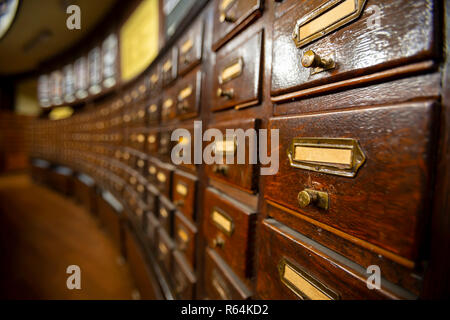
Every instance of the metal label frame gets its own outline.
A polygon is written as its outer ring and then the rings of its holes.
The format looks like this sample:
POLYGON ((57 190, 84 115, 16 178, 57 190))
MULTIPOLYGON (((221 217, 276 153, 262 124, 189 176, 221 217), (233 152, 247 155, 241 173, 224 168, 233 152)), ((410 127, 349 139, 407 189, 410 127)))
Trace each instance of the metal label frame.
POLYGON ((287 154, 291 167, 322 173, 354 178, 355 177, 359 169, 365 162, 366 158, 357 140, 348 138, 294 138, 290 146, 287 151, 287 154), (351 164, 348 166, 340 164, 299 160, 295 160, 295 150, 297 146, 302 146, 315 148, 336 149, 342 149, 351 150, 352 153, 351 164))
POLYGON ((353 21, 357 19, 361 16, 363 9, 367 0, 355 0, 355 10, 349 14, 340 18, 338 21, 330 23, 326 25, 320 30, 303 39, 300 38, 300 29, 307 24, 318 18, 322 15, 326 13, 349 0, 330 0, 314 10, 310 13, 298 20, 293 31, 292 35, 295 45, 299 48, 303 47, 312 42, 324 36, 353 21))

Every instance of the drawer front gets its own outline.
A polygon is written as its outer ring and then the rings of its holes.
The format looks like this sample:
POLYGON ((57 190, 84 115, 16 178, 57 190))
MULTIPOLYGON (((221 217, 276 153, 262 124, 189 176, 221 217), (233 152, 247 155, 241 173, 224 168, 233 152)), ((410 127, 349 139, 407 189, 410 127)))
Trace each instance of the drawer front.
POLYGON ((199 19, 191 28, 180 40, 178 46, 178 71, 179 75, 184 75, 201 62, 202 58, 204 24, 203 19, 199 19))
POLYGON ((174 209, 170 202, 166 199, 163 197, 159 197, 158 214, 158 218, 160 222, 162 228, 166 231, 168 235, 172 235, 173 224, 174 218, 174 209))
POLYGON ((166 58, 163 60, 161 68, 162 80, 163 87, 167 87, 173 83, 176 80, 177 76, 177 48, 175 47, 170 50, 169 54, 167 54, 166 58))
POLYGON ((165 196, 166 198, 171 199, 172 174, 172 170, 162 165, 161 165, 157 167, 158 170, 156 176, 156 185, 161 194, 165 196))
POLYGON ((151 184, 156 186, 158 182, 157 176, 158 170, 158 166, 155 160, 153 159, 149 159, 148 162, 148 166, 147 170, 148 174, 147 177, 149 181, 151 184))
POLYGON ((157 219, 153 213, 149 212, 147 212, 146 217, 146 234, 152 247, 156 246, 157 240, 157 232, 160 226, 159 220, 157 219))
POLYGON ((193 271, 195 267, 195 252, 196 236, 197 230, 194 224, 189 221, 180 213, 176 212, 175 216, 174 231, 174 239, 178 250, 183 254, 193 271))
POLYGON ((154 155, 158 153, 159 149, 159 133, 158 129, 149 129, 148 131, 147 129, 146 140, 146 148, 148 154, 154 155))
POLYGON ((302 219, 308 219, 317 224, 322 224, 335 232, 345 232, 355 241, 363 240, 369 242, 372 250, 384 255, 383 250, 390 252, 410 260, 416 260, 421 234, 420 227, 426 219, 425 215, 430 208, 426 190, 430 190, 431 157, 430 153, 434 146, 435 117, 439 108, 434 102, 419 102, 317 115, 270 119, 269 129, 279 129, 280 143, 280 164, 278 174, 267 177, 265 197, 296 212, 294 215, 302 219))
POLYGON ((205 286, 205 290, 209 299, 216 300, 247 300, 252 296, 251 292, 237 277, 220 257, 212 249, 206 249, 205 262, 205 272, 204 276, 205 286))
POLYGON ((161 113, 161 111, 160 102, 158 98, 154 98, 156 99, 151 99, 149 103, 148 104, 147 110, 148 118, 148 124, 151 125, 158 125, 160 121, 161 113))
POLYGON ((263 0, 215 0, 213 43, 212 50, 216 50, 229 40, 236 34, 260 16, 261 16, 263 8, 263 0))
POLYGON ((229 44, 217 54, 214 70, 212 102, 211 108, 215 111, 230 108, 234 108, 238 109, 258 104, 260 100, 261 86, 260 82, 261 64, 262 36, 262 30, 244 41, 241 38, 239 43, 234 42, 229 44))
POLYGON ((180 172, 175 172, 173 176, 173 181, 172 196, 173 202, 177 209, 181 212, 188 218, 192 221, 195 221, 195 202, 196 196, 197 178, 193 176, 179 173, 180 172))
POLYGON ((161 68, 160 64, 158 64, 154 66, 154 67, 150 72, 148 78, 148 80, 149 92, 151 96, 157 96, 160 92, 162 85, 161 68))
POLYGON ((139 174, 144 176, 147 168, 147 161, 145 156, 143 155, 145 154, 139 154, 138 156, 137 154, 135 165, 136 170, 139 174))
POLYGON ((177 84, 178 92, 176 98, 176 111, 179 119, 186 119, 196 117, 200 113, 201 94, 202 72, 199 70, 192 72, 186 76, 177 84))
POLYGON ((292 6, 288 12, 274 22, 272 84, 272 95, 342 80, 405 64, 435 57, 437 53, 433 16, 434 5, 428 0, 409 1, 395 0, 380 2, 357 0, 314 0, 292 6), (325 34, 314 31, 320 28, 327 28, 325 34), (381 14, 378 25, 375 14, 381 14))
MULTIPOLYGON (((129 133, 129 146, 134 149, 140 151, 145 151, 145 144, 146 140, 145 135, 145 129, 141 128, 137 129, 131 129, 129 133)), ((133 162, 134 164, 134 158, 131 162, 131 166, 133 162)))
POLYGON ((153 185, 147 184, 146 203, 147 201, 148 210, 153 213, 156 213, 158 208, 158 192, 156 188, 153 185))
POLYGON ((218 254, 225 260, 239 277, 244 280, 251 277, 252 267, 253 262, 252 259, 254 244, 254 229, 256 221, 256 213, 244 208, 232 199, 226 198, 213 189, 207 189, 205 195, 203 228, 205 237, 210 247, 215 249, 218 254))
POLYGON ((134 112, 132 114, 132 124, 137 127, 144 127, 146 124, 146 110, 145 106, 146 106, 143 101, 142 101, 138 103, 138 105, 134 108, 134 112))
POLYGON ((168 272, 170 272, 172 264, 172 253, 174 249, 174 245, 173 242, 165 231, 165 230, 160 228, 159 230, 158 228, 158 237, 157 256, 158 260, 161 264, 166 270, 168 272))
POLYGON ((295 299, 318 300, 361 299, 381 299, 395 296, 391 293, 381 290, 369 290, 366 281, 367 277, 366 270, 356 265, 354 269, 344 264, 345 260, 341 260, 329 250, 322 247, 316 247, 314 242, 273 220, 263 220, 261 231, 261 251, 258 255, 258 271, 256 289, 258 298, 265 299, 286 300, 295 299))
POLYGON ((173 254, 173 274, 174 290, 176 295, 178 299, 185 300, 190 300, 194 299, 195 292, 196 278, 192 271, 189 268, 183 257, 179 252, 175 250, 173 254))
MULTIPOLYGON (((217 125, 211 125, 211 127, 219 129, 222 133, 224 137, 224 141, 214 141, 214 148, 219 148, 218 150, 222 151, 223 159, 224 164, 217 164, 205 165, 205 171, 210 178, 216 179, 231 185, 249 193, 256 193, 258 184, 258 165, 250 163, 249 152, 253 148, 250 148, 250 140, 247 136, 245 139, 245 145, 241 142, 233 135, 226 136, 226 129, 242 129, 244 132, 250 129, 257 129, 259 126, 259 119, 248 119, 250 120, 228 122, 217 125), (238 164, 237 153, 239 149, 245 147, 245 160, 243 164, 238 164), (226 164, 226 156, 232 156, 234 153, 234 164, 226 164)), ((252 138, 256 144, 257 138, 252 138)))
POLYGON ((177 100, 178 88, 179 87, 175 86, 164 91, 162 102, 161 111, 161 121, 162 123, 166 123, 174 120, 177 116, 177 100))
POLYGON ((171 139, 171 131, 166 129, 167 130, 162 129, 160 132, 159 140, 158 153, 163 159, 169 159, 170 157, 172 144, 171 139))

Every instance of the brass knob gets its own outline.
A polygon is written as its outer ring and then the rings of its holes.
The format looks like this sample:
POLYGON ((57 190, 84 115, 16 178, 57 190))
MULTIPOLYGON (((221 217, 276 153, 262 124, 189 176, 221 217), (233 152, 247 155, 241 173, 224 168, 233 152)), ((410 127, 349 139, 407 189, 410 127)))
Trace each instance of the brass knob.
POLYGON ((319 208, 323 209, 328 210, 329 206, 329 198, 328 193, 320 191, 310 190, 311 189, 306 189, 298 193, 297 198, 298 203, 299 207, 304 208, 305 208, 310 205, 313 205, 319 208))
POLYGON ((174 203, 174 204, 176 207, 180 207, 184 205, 184 200, 180 199, 178 201, 177 199, 174 203))
POLYGON ((321 57, 312 50, 307 50, 304 54, 301 60, 303 67, 308 68, 321 68, 326 69, 332 67, 334 64, 333 60, 329 58, 323 58, 321 57))
POLYGON ((225 241, 219 236, 217 236, 213 241, 212 243, 214 248, 223 248, 223 247, 225 243, 225 241))
POLYGON ((184 101, 180 101, 178 105, 178 109, 181 111, 185 111, 188 110, 189 104, 187 100, 182 100, 184 101))
POLYGON ((304 190, 300 192, 299 193, 297 197, 299 206, 302 208, 304 208, 308 206, 316 201, 317 196, 315 193, 305 190, 304 190))
POLYGON ((228 15, 224 12, 223 11, 220 15, 219 19, 221 23, 226 22, 234 22, 235 20, 235 18, 229 15, 228 15))
POLYGON ((233 89, 223 90, 222 88, 218 88, 217 91, 217 96, 220 97, 225 97, 229 99, 233 98, 234 94, 234 90, 233 89))
POLYGON ((214 173, 220 174, 224 176, 227 176, 228 172, 228 166, 226 165, 214 165, 212 170, 213 170, 214 173))

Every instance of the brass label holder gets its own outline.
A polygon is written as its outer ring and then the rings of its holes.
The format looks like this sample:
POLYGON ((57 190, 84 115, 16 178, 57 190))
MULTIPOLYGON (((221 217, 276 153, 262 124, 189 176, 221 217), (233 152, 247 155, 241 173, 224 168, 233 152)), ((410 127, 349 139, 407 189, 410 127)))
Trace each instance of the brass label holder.
POLYGON ((278 265, 278 269, 281 281, 285 285, 302 300, 339 300, 339 295, 305 271, 291 263, 287 259, 283 258, 278 265))
POLYGON ((231 236, 234 230, 234 223, 232 218, 230 217, 220 209, 216 207, 214 207, 211 212, 211 219, 215 226, 217 227, 226 234, 226 235, 231 236))
POLYGON ((291 168, 292 167, 311 171, 347 177, 355 177, 359 169, 365 162, 366 158, 357 140, 346 138, 294 138, 287 152, 291 168))
POLYGON ((297 21, 292 36, 295 45, 299 48, 303 47, 312 42, 359 18, 361 16, 366 0, 330 0, 297 21))
POLYGON ((242 57, 240 57, 236 59, 230 64, 222 70, 219 76, 219 84, 223 84, 234 79, 238 77, 242 74, 243 70, 244 63, 242 57))

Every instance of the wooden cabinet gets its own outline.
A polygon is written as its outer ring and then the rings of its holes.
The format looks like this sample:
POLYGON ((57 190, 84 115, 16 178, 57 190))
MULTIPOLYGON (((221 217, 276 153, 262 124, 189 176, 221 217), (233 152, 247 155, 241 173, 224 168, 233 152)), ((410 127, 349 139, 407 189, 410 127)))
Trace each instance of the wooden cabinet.
MULTIPOLYGON (((119 203, 117 212, 105 202, 99 204, 99 216, 119 245, 133 247, 123 239, 123 225, 132 226, 129 231, 143 247, 135 246, 151 264, 167 299, 390 299, 445 298, 449 291, 444 275, 450 267, 450 259, 441 253, 449 246, 448 205, 448 146, 450 122, 448 55, 443 46, 449 5, 443 1, 361 0, 213 0, 206 2, 196 1, 190 19, 176 24, 183 27, 161 42, 160 53, 145 71, 126 83, 119 83, 110 91, 77 103, 73 116, 62 121, 33 120, 31 156, 90 175, 101 192, 110 192, 119 203), (367 271, 371 265, 381 269, 382 286, 380 290, 369 290, 366 285, 367 271), (190 163, 178 162, 190 153, 190 163), (270 165, 274 170, 269 176, 264 169, 270 165)), ((145 283, 140 266, 133 269, 145 283)), ((134 252, 129 263, 142 261, 134 252)))

